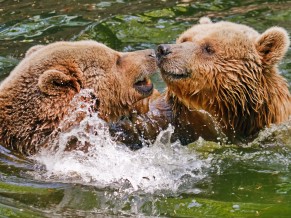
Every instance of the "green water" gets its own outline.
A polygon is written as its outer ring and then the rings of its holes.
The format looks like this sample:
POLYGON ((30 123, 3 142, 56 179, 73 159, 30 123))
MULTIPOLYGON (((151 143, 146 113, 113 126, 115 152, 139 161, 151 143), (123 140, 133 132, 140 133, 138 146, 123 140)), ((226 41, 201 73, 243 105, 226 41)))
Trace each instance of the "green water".
MULTIPOLYGON (((178 191, 163 191, 158 189, 153 193, 146 193, 139 191, 128 193, 120 193, 118 188, 103 188, 84 182, 73 183, 64 179, 47 180, 36 177, 34 172, 44 171, 30 159, 19 156, 1 147, 0 152, 0 217, 94 217, 98 215, 115 216, 210 217, 291 217, 291 121, 261 132, 260 136, 252 143, 243 148, 234 145, 226 146, 200 141, 189 146, 189 150, 201 160, 208 160, 208 164, 202 169, 204 177, 196 180, 185 175, 178 191)), ((210 16, 214 21, 225 20, 246 24, 253 27, 261 32, 274 25, 284 27, 291 35, 291 1, 227 1, 223 0, 211 1, 171 0, 155 1, 137 1, 121 0, 95 1, 83 0, 64 1, 50 0, 42 1, 20 0, 0 0, 0 80, 4 79, 23 56, 26 50, 33 45, 44 44, 60 40, 75 40, 92 39, 103 43, 114 49, 121 51, 131 51, 139 49, 152 48, 161 43, 173 43, 178 35, 192 25, 202 16, 210 16)), ((279 67, 283 75, 291 85, 291 49, 279 67)), ((156 87, 161 91, 166 87, 158 75, 154 78, 156 87)))

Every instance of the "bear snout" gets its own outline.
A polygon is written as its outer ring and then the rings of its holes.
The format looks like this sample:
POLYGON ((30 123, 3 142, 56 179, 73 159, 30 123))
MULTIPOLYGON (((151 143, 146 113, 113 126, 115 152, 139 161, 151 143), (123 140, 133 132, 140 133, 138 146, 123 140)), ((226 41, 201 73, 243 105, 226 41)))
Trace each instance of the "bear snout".
POLYGON ((156 50, 156 56, 159 62, 163 57, 164 57, 171 53, 172 53, 170 45, 166 44, 162 44, 158 46, 156 50))

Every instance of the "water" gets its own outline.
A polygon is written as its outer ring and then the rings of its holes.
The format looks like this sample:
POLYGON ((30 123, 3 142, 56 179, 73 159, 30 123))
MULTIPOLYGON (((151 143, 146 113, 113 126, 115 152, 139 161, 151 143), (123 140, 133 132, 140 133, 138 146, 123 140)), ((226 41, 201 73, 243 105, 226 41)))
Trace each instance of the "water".
MULTIPOLYGON (((44 150, 39 154, 27 159, 0 146, 0 215, 5 217, 78 217, 115 216, 211 217, 291 217, 291 175, 290 171, 291 155, 291 121, 263 130, 254 141, 241 147, 234 145, 222 145, 201 139, 183 148, 178 142, 170 143, 169 138, 173 130, 171 126, 161 134, 155 143, 134 152, 119 144, 109 137, 107 124, 98 118, 98 114, 91 114, 80 125, 60 134, 53 143, 57 146, 54 150, 44 150), (75 151, 65 151, 65 145, 73 138, 78 138, 80 148, 88 143, 95 145, 87 152, 75 151)), ((283 26, 291 34, 291 1, 193 1, 189 0, 139 1, 120 0, 96 1, 58 1, 54 0, 42 1, 24 0, 20 1, 0 0, 0 80, 4 79, 18 62, 29 47, 36 44, 44 44, 60 40, 72 40, 91 39, 99 41, 119 51, 130 51, 139 49, 152 48, 161 43, 173 43, 178 35, 196 22, 202 16, 207 15, 216 20, 226 20, 250 25, 261 32, 273 25, 283 26)), ((291 54, 290 49, 279 69, 291 85, 291 54)), ((157 88, 162 92, 165 86, 158 74, 153 79, 157 88)), ((76 113, 89 113, 83 108, 70 115, 65 122, 73 121, 76 113)))
MULTIPOLYGON (((203 173, 196 174, 192 172, 200 171, 207 166, 207 161, 199 160, 193 152, 189 152, 189 148, 180 149, 181 145, 178 142, 170 144, 170 137, 174 127, 169 126, 169 128, 160 134, 156 142, 152 145, 136 151, 132 151, 125 146, 118 144, 111 139, 108 128, 105 122, 99 118, 97 113, 90 112, 90 104, 85 103, 82 108, 74 112, 64 120, 64 124, 74 120, 78 117, 78 114, 82 112, 87 114, 86 118, 77 126, 71 129, 67 132, 62 132, 53 143, 58 147, 54 149, 45 150, 31 158, 45 166, 45 172, 41 175, 41 179, 47 180, 51 178, 55 181, 57 177, 59 181, 70 181, 74 183, 85 183, 100 187, 118 188, 126 186, 126 189, 122 190, 128 192, 141 191, 147 193, 151 193, 162 190, 176 192, 181 184, 182 177, 188 175, 196 179, 200 179, 204 177, 203 173), (66 146, 73 137, 75 137, 79 143, 79 149, 87 145, 87 144, 94 145, 86 152, 78 150, 70 151, 66 151, 66 146)), ((84 90, 79 95, 90 96, 90 91, 84 90)), ((36 171, 33 176, 38 176, 40 172, 36 171)))

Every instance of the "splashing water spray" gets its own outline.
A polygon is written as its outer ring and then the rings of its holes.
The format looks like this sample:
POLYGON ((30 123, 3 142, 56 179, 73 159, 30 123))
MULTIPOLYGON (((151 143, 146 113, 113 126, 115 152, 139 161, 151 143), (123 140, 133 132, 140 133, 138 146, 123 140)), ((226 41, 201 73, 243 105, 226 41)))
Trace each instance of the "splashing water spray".
POLYGON ((38 165, 44 166, 45 170, 37 173, 33 176, 43 179, 62 182, 88 184, 103 188, 117 188, 122 191, 131 192, 141 191, 147 193, 153 193, 161 190, 175 192, 190 178, 196 180, 200 180, 206 176, 203 170, 210 165, 210 159, 199 160, 197 156, 186 147, 181 146, 179 142, 171 143, 170 138, 174 130, 171 125, 166 130, 161 132, 153 144, 133 152, 123 144, 119 144, 112 139, 106 122, 99 118, 97 113, 91 111, 91 102, 78 101, 79 98, 84 99, 90 95, 90 90, 83 90, 72 102, 77 105, 76 109, 60 124, 60 129, 67 126, 77 120, 81 116, 82 120, 65 131, 58 134, 56 139, 52 143, 53 149, 44 149, 38 154, 32 157, 36 161, 38 165), (85 146, 89 147, 86 152, 79 149, 66 150, 66 147, 72 138, 76 139, 79 147, 85 146))

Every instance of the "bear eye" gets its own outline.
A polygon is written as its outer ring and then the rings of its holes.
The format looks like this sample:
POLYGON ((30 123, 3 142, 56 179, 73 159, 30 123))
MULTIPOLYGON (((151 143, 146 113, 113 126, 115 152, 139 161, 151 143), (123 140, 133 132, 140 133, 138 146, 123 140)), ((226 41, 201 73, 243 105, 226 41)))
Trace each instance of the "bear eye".
POLYGON ((215 52, 213 48, 210 44, 205 44, 203 47, 203 51, 206 52, 206 53, 211 55, 212 54, 215 52))
POLYGON ((185 39, 184 37, 182 40, 181 38, 181 43, 183 43, 187 41, 186 37, 185 39))
POLYGON ((116 65, 120 65, 121 63, 121 57, 119 55, 116 60, 116 65))
POLYGON ((181 39, 180 42, 181 43, 187 42, 191 41, 191 38, 187 37, 185 37, 181 39))

